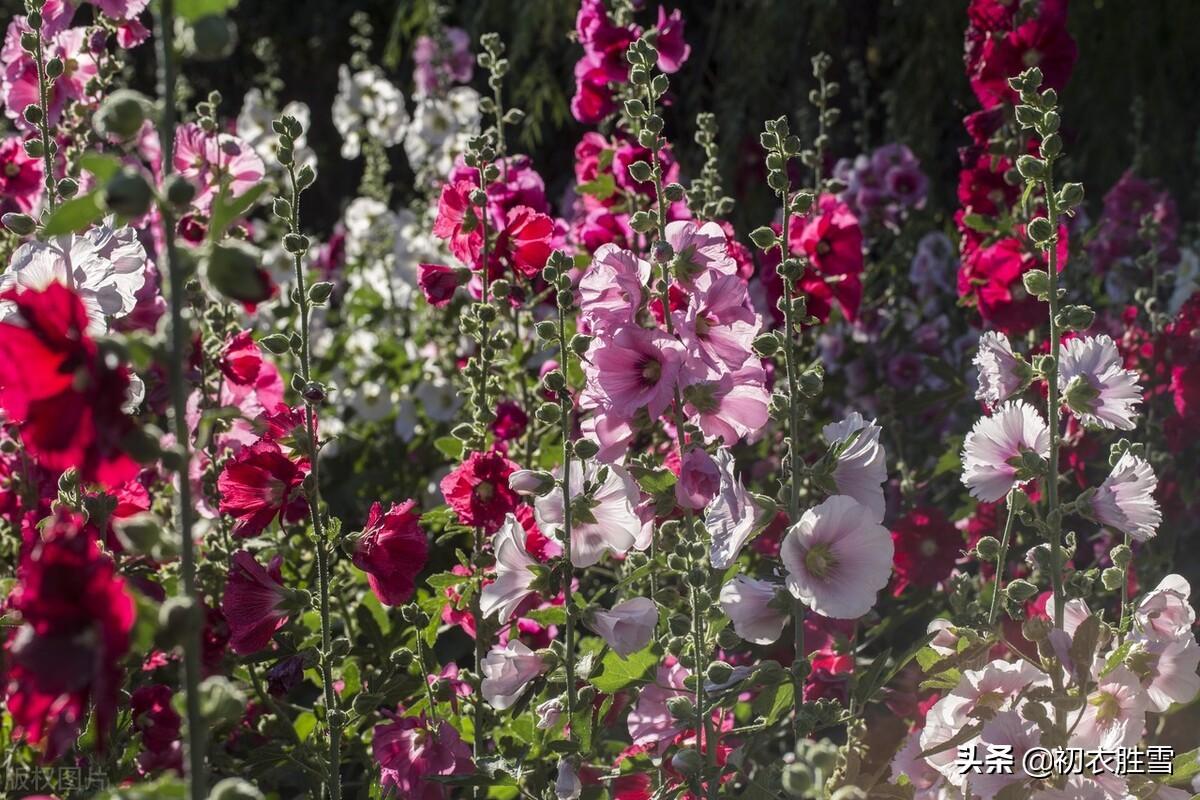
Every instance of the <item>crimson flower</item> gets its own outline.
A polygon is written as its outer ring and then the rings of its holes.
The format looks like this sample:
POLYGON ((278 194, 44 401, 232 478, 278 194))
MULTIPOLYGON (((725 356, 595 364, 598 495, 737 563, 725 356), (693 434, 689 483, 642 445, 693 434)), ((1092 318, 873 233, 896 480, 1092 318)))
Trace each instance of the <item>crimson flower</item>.
POLYGON ((863 292, 861 277, 864 268, 863 235, 858 220, 848 206, 831 195, 823 195, 814 211, 807 219, 793 219, 789 244, 792 250, 807 256, 810 265, 796 285, 808 298, 808 312, 823 322, 828 319, 832 305, 836 303, 847 320, 852 322, 856 319, 863 292))
POLYGON ((891 534, 894 545, 894 572, 896 576, 892 592, 894 596, 900 596, 909 585, 928 589, 948 578, 964 546, 963 533, 936 507, 915 507, 893 525, 891 534))
POLYGON ((537 212, 526 206, 518 206, 508 211, 506 223, 496 242, 496 255, 508 262, 512 270, 529 279, 538 276, 545 265, 551 251, 551 241, 554 234, 554 222, 549 216, 537 212))
POLYGON ((236 653, 246 655, 258 652, 267 647, 276 631, 288 622, 288 590, 282 585, 281 570, 282 559, 277 556, 265 570, 248 551, 242 550, 233 555, 221 608, 230 631, 229 644, 236 653))
POLYGON ((373 755, 380 767, 380 780, 385 792, 414 800, 445 800, 452 795, 449 785, 430 779, 440 776, 462 775, 472 772, 471 750, 461 739, 453 726, 444 721, 437 723, 436 729, 424 718, 405 717, 384 710, 390 721, 375 727, 372 748, 373 755))
POLYGON ((456 290, 464 281, 460 271, 446 265, 426 263, 420 263, 418 270, 418 286, 429 304, 438 308, 446 306, 453 297, 456 290))
POLYGON ((137 758, 139 774, 145 775, 168 769, 182 772, 181 715, 173 708, 172 701, 173 692, 170 686, 163 684, 141 686, 132 693, 130 704, 133 725, 141 734, 143 748, 137 758))
POLYGON ((100 551, 96 538, 84 530, 83 520, 76 515, 61 511, 24 555, 17 572, 18 583, 8 598, 9 607, 20 615, 21 623, 9 636, 5 645, 5 682, 7 686, 7 709, 13 720, 13 739, 25 739, 31 746, 44 748, 46 759, 54 760, 70 748, 87 716, 89 705, 94 706, 94 725, 101 750, 116 716, 121 677, 120 661, 128 651, 136 607, 111 559, 100 551))
POLYGON ((302 492, 302 484, 310 472, 306 458, 295 461, 285 454, 277 442, 265 438, 240 451, 227 462, 218 479, 219 512, 235 517, 233 532, 238 537, 255 536, 267 528, 275 518, 292 521, 302 518, 308 506, 302 492))
POLYGON ((87 335, 88 318, 84 306, 73 291, 54 281, 41 291, 12 289, 0 296, 16 308, 0 325, 0 405, 10 420, 20 422, 21 437, 28 453, 45 469, 61 472, 74 467, 85 481, 115 486, 135 476, 140 467, 121 447, 135 429, 134 422, 122 410, 130 384, 129 373, 123 364, 113 364, 101 354, 95 341, 87 335))
POLYGON ((365 528, 357 544, 352 560, 355 566, 368 574, 368 584, 383 605, 397 606, 407 602, 415 589, 415 579, 428 559, 428 543, 424 532, 420 527, 414 501, 408 500, 400 504, 392 504, 385 514, 377 501, 371 507, 365 528))
POLYGON ((462 262, 474 268, 481 252, 482 236, 476 211, 470 203, 470 195, 477 188, 471 181, 463 179, 446 183, 443 187, 438 204, 438 211, 432 231, 435 237, 448 241, 451 253, 462 262))
POLYGON ((509 486, 509 477, 519 466, 497 451, 485 452, 472 452, 459 466, 442 480, 441 489, 447 502, 464 525, 495 531, 503 522, 506 514, 514 512, 521 499, 509 486))

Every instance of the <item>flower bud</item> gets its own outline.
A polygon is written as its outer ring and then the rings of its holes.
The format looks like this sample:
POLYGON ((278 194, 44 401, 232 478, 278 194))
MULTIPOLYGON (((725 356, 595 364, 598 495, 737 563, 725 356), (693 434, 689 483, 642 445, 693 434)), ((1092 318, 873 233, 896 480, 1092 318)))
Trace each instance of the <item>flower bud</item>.
POLYGON ((237 29, 233 22, 222 14, 209 14, 194 21, 184 34, 183 39, 184 52, 187 56, 202 61, 216 61, 224 59, 232 53, 237 41, 237 29))
POLYGON ((149 102, 147 98, 138 92, 128 89, 118 89, 105 98, 93 116, 93 123, 99 133, 121 140, 128 140, 139 133, 146 119, 146 112, 149 102))
POLYGON ((1110 557, 1114 565, 1123 569, 1127 567, 1131 561, 1132 557, 1132 552, 1131 548, 1123 544, 1113 547, 1113 549, 1110 553, 1110 557))
POLYGON ((320 305, 325 303, 329 298, 332 292, 333 284, 322 280, 311 285, 308 290, 308 298, 313 304, 320 305))
POLYGON ((1022 155, 1016 159, 1016 166, 1020 175, 1027 180, 1037 180, 1045 177, 1046 166, 1045 162, 1031 155, 1022 155))
POLYGON ((976 552, 981 560, 990 561, 994 561, 998 558, 1000 547, 1000 543, 994 536, 984 536, 978 542, 976 546, 976 552))
POLYGON ((509 478, 509 485, 511 489, 519 494, 527 496, 543 496, 551 491, 554 487, 554 479, 550 472, 542 470, 531 470, 523 469, 514 471, 509 478))
POLYGON ((220 780, 213 788, 208 796, 208 800, 264 800, 264 795, 252 784, 240 778, 233 777, 220 780))
POLYGON ((177 207, 185 207, 195 198, 196 188, 193 183, 177 173, 173 173, 166 178, 164 185, 165 195, 169 203, 177 207))
POLYGON ((1103 570, 1101 577, 1102 584, 1107 591, 1117 591, 1125 581, 1125 574, 1123 570, 1117 567, 1110 567, 1103 570))
POLYGON ((1031 295, 1040 298, 1046 298, 1049 294, 1049 276, 1047 272, 1039 269, 1035 269, 1025 273, 1022 279, 1025 290, 1031 295))
POLYGON ((225 297, 245 303, 258 303, 270 298, 272 289, 269 278, 261 267, 261 254, 257 249, 246 243, 236 240, 230 240, 212 247, 204 261, 204 272, 206 280, 213 289, 225 297))
POLYGON ((730 680, 733 674, 733 669, 731 665, 722 661, 715 661, 710 663, 706 671, 706 677, 709 682, 719 686, 724 684, 730 680))
POLYGON ((703 768, 703 758, 697 750, 689 747, 680 749, 671 759, 671 767, 683 776, 691 776, 697 774, 703 768))
POLYGON ((1036 595, 1038 591, 1035 585, 1023 579, 1015 579, 1005 589, 1006 596, 1015 602, 1022 603, 1036 595))
POLYGON ((101 205, 106 209, 126 218, 140 217, 148 211, 153 197, 153 191, 141 172, 131 167, 123 167, 106 184, 101 195, 101 205))
POLYGON ((1036 217, 1030 221, 1027 227, 1027 233, 1034 242, 1041 244, 1047 242, 1053 234, 1053 228, 1049 220, 1044 217, 1036 217))
POLYGON ((3 214, 0 219, 5 227, 14 234, 20 236, 27 236, 33 233, 36 229, 36 224, 32 217, 25 214, 13 212, 3 214))

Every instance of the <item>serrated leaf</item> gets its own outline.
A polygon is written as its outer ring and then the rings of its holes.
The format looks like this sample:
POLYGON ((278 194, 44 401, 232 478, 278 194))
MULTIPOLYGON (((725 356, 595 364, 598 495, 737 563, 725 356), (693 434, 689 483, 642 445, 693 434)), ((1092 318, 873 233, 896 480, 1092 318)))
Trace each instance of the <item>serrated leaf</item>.
POLYGON ((1200 772, 1200 747, 1176 756, 1172 762, 1172 773, 1168 781, 1169 785, 1188 785, 1200 772))
POLYGON ((85 229, 104 215, 99 203, 99 192, 91 192, 62 203, 52 212, 43 229, 43 233, 48 236, 61 235, 81 231, 85 229))
POLYGON ((564 606, 551 606, 546 608, 531 611, 521 615, 524 618, 530 619, 545 627, 565 624, 567 615, 564 606))
POLYGON ((611 651, 602 659, 600 672, 591 678, 591 683, 599 691, 609 693, 615 692, 632 684, 652 679, 661 656, 653 643, 647 648, 632 654, 627 658, 622 658, 616 653, 611 651))

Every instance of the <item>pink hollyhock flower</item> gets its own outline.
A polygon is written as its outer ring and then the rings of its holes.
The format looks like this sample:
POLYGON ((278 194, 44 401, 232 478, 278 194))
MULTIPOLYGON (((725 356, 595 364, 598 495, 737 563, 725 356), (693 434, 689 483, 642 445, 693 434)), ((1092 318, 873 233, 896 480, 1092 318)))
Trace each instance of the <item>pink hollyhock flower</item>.
MULTIPOLYGON (((63 111, 70 103, 87 100, 87 83, 98 74, 97 60, 88 47, 88 29, 82 26, 53 32, 43 30, 43 53, 46 60, 61 58, 65 71, 51 84, 46 118, 51 127, 59 125, 63 111)), ((25 16, 16 16, 11 21, 5 37, 3 56, 4 68, 0 78, 0 99, 6 114, 19 130, 32 133, 36 128, 24 118, 24 111, 29 105, 41 104, 36 61, 19 46, 20 36, 30 30, 25 16)))
POLYGON ((671 265, 671 273, 685 287, 694 288, 698 278, 707 273, 716 273, 720 275, 736 275, 737 265, 729 254, 726 233, 717 223, 709 222, 698 225, 690 220, 679 220, 666 224, 666 238, 674 253, 671 265))
POLYGON ((1162 513, 1154 496, 1158 483, 1152 467, 1146 460, 1127 451, 1121 457, 1092 498, 1091 506, 1097 520, 1102 524, 1128 535, 1138 541, 1146 541, 1154 537, 1162 518, 1162 513))
POLYGON ((295 521, 303 517, 308 506, 301 487, 309 472, 309 465, 306 459, 295 461, 287 456, 276 441, 264 438, 251 446, 243 449, 226 462, 217 482, 220 513, 233 516, 235 520, 232 531, 235 536, 243 538, 259 535, 278 517, 281 521, 295 521))
POLYGON ((727 446, 756 434, 765 426, 769 418, 769 394, 766 388, 766 376, 758 357, 750 356, 740 369, 722 374, 717 380, 699 379, 689 369, 683 393, 684 410, 691 422, 700 428, 707 442, 722 439, 727 446))
POLYGON ((425 95, 439 94, 455 83, 469 83, 473 75, 475 60, 470 49, 470 36, 464 29, 456 27, 448 27, 438 32, 439 36, 420 35, 413 45, 414 79, 418 92, 425 95))
POLYGON ((684 679, 691 673, 672 658, 672 664, 659 664, 655 681, 644 686, 639 693, 637 702, 627 717, 627 728, 634 745, 655 745, 656 752, 661 755, 671 744, 677 735, 684 730, 683 724, 670 713, 666 703, 672 698, 692 694, 684 687, 684 679))
POLYGON ((932 506, 913 508, 892 526, 891 534, 894 546, 894 569, 897 579, 893 587, 893 596, 899 596, 910 585, 925 589, 932 588, 949 577, 965 545, 963 535, 939 508, 932 506))
POLYGON ((705 508, 717 493, 721 483, 721 475, 717 464, 709 454, 701 448, 692 448, 686 452, 680 464, 676 453, 674 458, 678 466, 678 479, 675 485, 675 494, 677 502, 684 508, 695 509, 705 508))
POLYGON ((1072 745, 1088 748, 1105 748, 1134 747, 1141 738, 1145 724, 1146 700, 1136 676, 1125 667, 1119 666, 1106 674, 1098 677, 1096 685, 1089 693, 1072 738, 1072 745))
POLYGON ((428 555, 428 543, 424 532, 419 525, 419 516, 412 499, 400 504, 393 503, 385 513, 378 502, 372 504, 364 530, 356 542, 352 560, 355 566, 367 573, 369 586, 383 605, 400 606, 409 600, 415 590, 415 579, 425 565, 428 555))
POLYGON ((571 240, 581 245, 584 250, 594 254, 606 244, 612 244, 624 249, 629 248, 634 240, 634 233, 629 223, 629 215, 603 207, 590 210, 582 217, 572 221, 571 240))
POLYGON ((458 287, 463 285, 467 282, 469 275, 466 271, 439 264, 422 263, 418 264, 418 286, 428 303, 438 308, 446 307, 452 299, 458 287))
POLYGON ((822 195, 812 213, 806 218, 792 220, 789 245, 792 251, 806 255, 810 263, 799 283, 799 288, 810 297, 809 312, 823 321, 827 320, 830 301, 836 301, 846 319, 852 322, 856 319, 862 294, 861 275, 864 269, 863 236, 859 223, 847 205, 831 195, 822 195))
MULTIPOLYGON (((573 513, 571 532, 571 561, 574 566, 583 568, 595 565, 606 551, 621 555, 640 545, 644 524, 637 511, 642 496, 636 482, 624 468, 615 464, 605 465, 592 460, 583 463, 572 459, 570 477, 573 513), (587 500, 582 500, 585 483, 596 487, 587 500)), ((561 538, 565 519, 562 487, 558 487, 534 502, 537 525, 544 533, 561 538)))
POLYGON ((182 773, 182 745, 181 738, 182 718, 172 705, 173 689, 166 684, 154 684, 140 687, 133 692, 130 699, 130 709, 133 727, 141 734, 142 749, 137 758, 139 774, 144 776, 152 773, 170 769, 182 773))
POLYGON ((980 337, 979 347, 974 359, 974 364, 978 371, 978 386, 975 397, 993 409, 1025 388, 1030 382, 1032 371, 1023 358, 1015 354, 1007 338, 1003 334, 987 330, 980 337))
POLYGON ((608 243, 597 249, 592 262, 579 281, 580 318, 595 334, 605 329, 632 324, 637 310, 642 305, 644 287, 649 285, 651 269, 649 263, 629 251, 608 243))
POLYGON ((588 625, 605 640, 610 647, 624 659, 635 653, 647 647, 653 638, 659 615, 657 606, 653 600, 643 597, 636 597, 617 603, 610 611, 598 610, 593 611, 588 618, 588 625))
POLYGON ((782 544, 780 556, 787 570, 787 584, 791 594, 819 614, 836 619, 855 619, 867 613, 874 604, 877 592, 886 585, 891 573, 893 546, 890 534, 878 521, 873 511, 846 495, 835 495, 813 508, 809 509, 789 531, 782 544))
MULTIPOLYGON (((266 358, 249 330, 232 334, 227 340, 217 363, 221 376, 219 397, 220 405, 238 408, 242 418, 234 420, 230 429, 218 435, 218 445, 236 450, 254 444, 259 437, 255 426, 263 422, 270 428, 279 427, 267 438, 282 439, 288 434, 278 411, 284 407, 284 385, 277 368, 272 361, 266 358)), ((201 393, 197 390, 188 399, 188 422, 190 430, 196 432, 200 419, 201 393)))
POLYGON ((503 442, 508 442, 518 439, 525 434, 529 421, 528 416, 519 404, 511 401, 505 401, 498 404, 496 410, 496 417, 491 424, 490 428, 497 439, 503 442))
POLYGON ((673 313, 677 330, 690 355, 698 357, 715 369, 737 369, 753 356, 752 345, 761 328, 761 320, 751 306, 745 281, 737 273, 721 274, 705 272, 695 284, 696 292, 689 294, 686 314, 673 313))
MULTIPOLYGON (((1012 336, 1023 335, 1043 323, 1045 316, 1045 304, 1025 291, 1022 276, 1032 269, 1045 269, 1046 265, 1041 255, 1029 251, 1022 237, 1010 236, 968 254, 962 262, 958 277, 959 297, 975 299, 981 317, 987 323, 1012 336)), ((1065 227, 1060 225, 1060 236, 1057 251, 1057 269, 1061 272, 1065 266, 1067 255, 1067 236, 1065 227)))
POLYGON ((129 393, 130 375, 124 364, 110 365, 87 333, 88 320, 84 306, 71 290, 55 281, 42 290, 9 290, 0 297, 16 306, 15 316, 0 322, 0 405, 10 421, 20 423, 21 437, 27 452, 45 469, 60 472, 75 466, 83 480, 115 487, 137 474, 138 464, 122 449, 122 442, 134 432, 134 422, 121 410, 129 393))
POLYGON ((515 614, 519 606, 536 591, 532 588, 534 573, 530 568, 540 563, 526 549, 527 534, 515 517, 510 514, 493 538, 493 548, 496 560, 496 579, 482 588, 479 608, 485 617, 498 613, 500 623, 507 623, 515 614))
POLYGON ((1082 423, 1111 429, 1130 430, 1134 429, 1137 413, 1136 406, 1142 403, 1141 388, 1138 383, 1138 372, 1124 368, 1123 361, 1114 341, 1106 335, 1091 337, 1077 337, 1064 341, 1060 358, 1059 383, 1064 402, 1082 423))
POLYGON ((680 9, 673 10, 668 17, 664 6, 659 6, 656 27, 658 34, 654 44, 657 51, 657 65, 662 72, 672 74, 678 71, 690 55, 690 47, 684 39, 684 24, 680 9))
POLYGON ((91 708, 98 746, 102 751, 117 714, 118 693, 122 682, 121 661, 127 653, 135 617, 135 603, 110 558, 102 554, 95 537, 85 531, 81 517, 59 511, 21 557, 16 582, 6 606, 18 615, 19 626, 11 629, 4 646, 6 708, 13 722, 12 737, 42 750, 47 760, 57 759, 72 746, 91 708))
POLYGON ((435 237, 447 241, 452 254, 467 266, 477 269, 482 245, 482 233, 476 209, 470 203, 470 195, 478 187, 468 180, 458 180, 444 184, 439 198, 437 215, 432 231, 435 237))
POLYGON ((1163 578, 1156 588, 1141 598, 1134 612, 1133 617, 1138 633, 1147 639, 1165 641, 1189 635, 1196 621, 1196 613, 1190 603, 1190 586, 1186 579, 1177 574, 1170 574, 1163 578))
POLYGON ((176 132, 173 165, 179 174, 196 185, 198 192, 193 204, 202 210, 207 210, 224 186, 230 198, 240 197, 259 183, 264 177, 265 169, 262 159, 248 143, 230 134, 207 133, 195 123, 185 123, 176 132))
POLYGON ((43 184, 42 179, 43 173, 42 160, 29 157, 24 150, 24 143, 19 136, 9 136, 0 141, 0 213, 18 212, 29 214, 40 200, 43 184))
POLYGON ((441 481, 440 488, 448 505, 454 510, 460 522, 466 526, 482 528, 489 532, 496 530, 504 522, 506 515, 514 512, 521 499, 509 486, 509 477, 519 467, 497 451, 471 452, 464 461, 441 481))
POLYGON ((931 767, 923 756, 920 742, 921 730, 913 730, 893 758, 890 769, 893 782, 898 782, 901 776, 905 776, 914 790, 914 800, 937 800, 945 795, 946 782, 941 773, 931 767))
POLYGON ((837 493, 850 496, 871 510, 879 522, 883 519, 885 511, 885 500, 882 485, 887 480, 886 453, 879 440, 882 429, 873 421, 867 422, 859 412, 851 411, 842 421, 825 425, 821 432, 835 458, 832 477, 837 493))
POLYGON ((1011 401, 1000 406, 992 416, 981 418, 966 437, 962 457, 963 467, 962 480, 976 499, 986 502, 996 502, 1005 497, 1014 487, 1023 482, 1018 476, 1018 468, 1013 462, 1019 462, 1023 452, 1030 451, 1046 459, 1049 455, 1049 431, 1038 411, 1024 401, 1011 401))
POLYGON ((785 610, 790 604, 780 585, 769 581, 755 579, 744 575, 737 575, 722 587, 719 597, 720 605, 729 618, 738 636, 747 641, 760 645, 771 644, 778 640, 788 620, 789 612, 785 610))
POLYGON ((408 717, 384 710, 384 715, 391 721, 374 727, 372 746, 373 757, 380 766, 380 784, 385 794, 416 800, 450 800, 453 790, 450 786, 430 779, 439 776, 465 775, 473 772, 471 748, 462 741, 458 732, 449 722, 441 721, 435 730, 425 716, 408 717))
POLYGON ((282 558, 277 555, 271 562, 268 569, 264 569, 249 551, 241 550, 233 554, 221 606, 222 613, 230 629, 230 645, 237 654, 244 655, 256 653, 266 648, 275 633, 287 623, 289 618, 288 602, 290 593, 282 584, 281 570, 282 558))
POLYGON ((549 216, 537 212, 526 206, 518 206, 508 211, 506 223, 495 244, 496 257, 507 264, 513 272, 529 279, 539 276, 550 254, 555 233, 555 223, 549 216))
POLYGON ((482 676, 481 692, 485 700, 497 710, 505 710, 513 706, 529 687, 530 683, 549 668, 542 656, 531 650, 519 640, 511 639, 504 648, 494 647, 485 658, 481 666, 482 676))
POLYGON ((661 415, 672 402, 681 366, 687 351, 675 338, 659 330, 630 327, 623 327, 609 335, 599 336, 592 345, 589 361, 585 366, 589 384, 599 390, 612 410, 625 419, 632 419, 641 408, 646 408, 652 420, 661 415))
POLYGON ((717 450, 715 461, 719 474, 718 489, 705 509, 704 524, 711 534, 710 561, 714 568, 724 570, 735 561, 747 540, 765 524, 762 511, 754 502, 735 472, 735 462, 729 447, 722 447, 717 450))
POLYGON ((1133 651, 1126 662, 1137 677, 1147 700, 1148 710, 1163 713, 1176 703, 1189 704, 1200 692, 1200 647, 1190 630, 1185 636, 1167 641, 1137 640, 1133 651))
MULTIPOLYGON (((1016 710, 1000 712, 985 723, 979 737, 980 749, 985 752, 992 752, 993 748, 1005 748, 1004 752, 1011 752, 1015 765, 1022 765, 1026 752, 1040 745, 1040 733, 1037 724, 1024 718, 1016 710)), ((1027 779, 1021 766, 1011 771, 982 769, 977 772, 969 772, 965 777, 973 794, 978 794, 982 800, 992 800, 1004 789, 1027 779)))

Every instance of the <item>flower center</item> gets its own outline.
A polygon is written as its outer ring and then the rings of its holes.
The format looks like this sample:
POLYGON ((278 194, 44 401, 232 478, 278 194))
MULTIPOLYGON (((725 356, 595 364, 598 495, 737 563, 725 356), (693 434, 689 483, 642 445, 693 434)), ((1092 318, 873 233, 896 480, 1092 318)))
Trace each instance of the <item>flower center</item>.
POLYGON ((649 359, 642 364, 640 371, 640 375, 644 383, 651 385, 657 384, 661 378, 662 372, 662 364, 654 359, 649 359))
POLYGON ((920 545, 921 554, 927 557, 933 557, 938 551, 937 542, 932 539, 923 539, 920 545))
POLYGON ((827 255, 831 252, 832 248, 828 241, 824 240, 820 240, 816 247, 816 252, 819 256, 823 256, 827 255))
POLYGON ((5 165, 5 173, 7 177, 16 177, 20 172, 20 167, 14 162, 10 162, 5 165))
POLYGON ((706 335, 714 323, 714 321, 706 315, 702 314, 697 316, 695 323, 695 330, 698 336, 702 337, 706 335))
POLYGON ((1089 700, 1090 704, 1096 707, 1096 718, 1102 725, 1107 726, 1111 725, 1119 718, 1121 709, 1118 701, 1115 695, 1109 692, 1101 692, 1098 696, 1089 700))
POLYGON ((491 482, 483 481, 478 484, 474 489, 474 493, 477 499, 486 502, 491 500, 495 494, 495 487, 491 482))
POLYGON ((826 544, 818 544, 808 550, 804 558, 805 567, 812 576, 818 579, 823 579, 829 576, 837 565, 830 547, 826 544))

